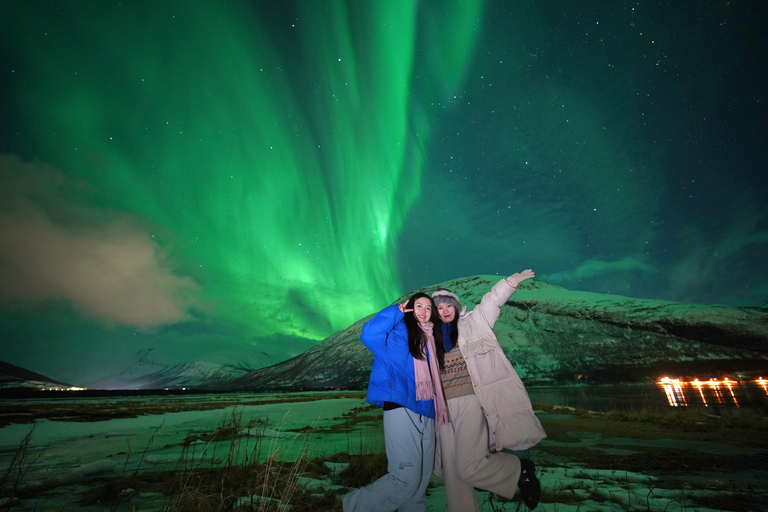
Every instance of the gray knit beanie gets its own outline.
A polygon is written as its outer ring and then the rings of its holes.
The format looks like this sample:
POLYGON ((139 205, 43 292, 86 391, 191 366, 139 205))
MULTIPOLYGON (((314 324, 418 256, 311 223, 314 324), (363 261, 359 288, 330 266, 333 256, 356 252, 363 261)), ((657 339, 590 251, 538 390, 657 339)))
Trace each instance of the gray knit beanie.
POLYGON ((432 294, 432 298, 435 302, 436 306, 442 303, 447 304, 453 305, 456 311, 457 317, 461 311, 461 307, 460 302, 458 296, 449 290, 443 288, 439 288, 432 294))

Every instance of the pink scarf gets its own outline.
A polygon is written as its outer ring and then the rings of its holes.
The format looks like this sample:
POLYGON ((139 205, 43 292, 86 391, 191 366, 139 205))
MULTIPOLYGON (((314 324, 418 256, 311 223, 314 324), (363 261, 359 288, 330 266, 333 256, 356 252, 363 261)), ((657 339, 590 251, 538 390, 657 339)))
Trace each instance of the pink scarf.
POLYGON ((430 322, 418 324, 427 336, 427 357, 423 360, 414 358, 414 365, 416 385, 416 400, 428 400, 434 398, 436 413, 436 422, 438 426, 443 425, 448 423, 447 411, 441 383, 437 360, 435 342, 433 334, 433 324, 430 322))

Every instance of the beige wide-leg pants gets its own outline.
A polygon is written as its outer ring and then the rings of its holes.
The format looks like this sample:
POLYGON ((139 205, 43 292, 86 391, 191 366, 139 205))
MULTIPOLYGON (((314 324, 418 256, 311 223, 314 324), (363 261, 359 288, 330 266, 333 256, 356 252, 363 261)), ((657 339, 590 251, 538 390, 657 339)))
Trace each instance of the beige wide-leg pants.
POLYGON ((450 399, 447 402, 451 423, 439 427, 448 512, 479 512, 475 488, 486 490, 510 499, 515 495, 521 471, 519 458, 511 454, 499 452, 491 453, 489 449, 488 426, 479 402, 474 394, 450 399))

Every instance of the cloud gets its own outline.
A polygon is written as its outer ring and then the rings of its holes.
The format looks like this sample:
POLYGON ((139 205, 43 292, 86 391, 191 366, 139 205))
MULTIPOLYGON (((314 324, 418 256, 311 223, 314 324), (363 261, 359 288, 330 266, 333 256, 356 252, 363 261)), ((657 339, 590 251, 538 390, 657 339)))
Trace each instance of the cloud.
POLYGON ((174 270, 165 250, 153 239, 143 222, 131 215, 83 205, 81 200, 87 196, 87 184, 75 183, 56 170, 39 162, 24 162, 13 156, 0 154, 0 179, 3 184, 0 199, 0 298, 13 303, 34 303, 49 300, 67 300, 81 314, 106 324, 118 323, 141 328, 149 328, 191 319, 191 309, 195 302, 194 293, 199 287, 191 278, 178 275, 174 270))
POLYGON ((667 274, 667 284, 675 299, 681 301, 703 301, 745 306, 755 306, 766 300, 766 280, 768 273, 765 261, 768 250, 768 214, 762 211, 763 205, 754 201, 745 195, 739 198, 738 206, 731 208, 733 222, 729 222, 724 229, 712 233, 701 227, 689 228, 681 237, 681 244, 684 248, 679 259, 669 266, 667 274))
POLYGON ((625 257, 624 259, 611 262, 592 259, 586 261, 574 270, 544 275, 539 277, 544 281, 561 284, 576 282, 586 279, 605 276, 606 274, 625 273, 632 271, 639 271, 645 273, 654 273, 658 270, 653 266, 632 257, 625 257))

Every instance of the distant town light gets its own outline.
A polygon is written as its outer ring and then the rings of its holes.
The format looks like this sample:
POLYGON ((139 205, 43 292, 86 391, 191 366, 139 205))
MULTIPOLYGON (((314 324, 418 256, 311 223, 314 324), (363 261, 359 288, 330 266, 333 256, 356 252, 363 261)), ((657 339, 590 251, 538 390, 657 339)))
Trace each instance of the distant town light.
MULTIPOLYGON (((688 386, 691 392, 698 395, 702 404, 708 408, 710 404, 707 399, 708 394, 711 402, 713 398, 720 405, 733 405, 740 407, 735 388, 747 386, 750 381, 746 380, 733 380, 728 377, 722 379, 710 378, 706 381, 701 381, 697 378, 688 382, 667 377, 661 377, 656 384, 663 389, 667 397, 670 406, 676 407, 689 405, 686 396, 685 391, 688 386)), ((768 394, 768 380, 760 377, 752 381, 768 394)))

